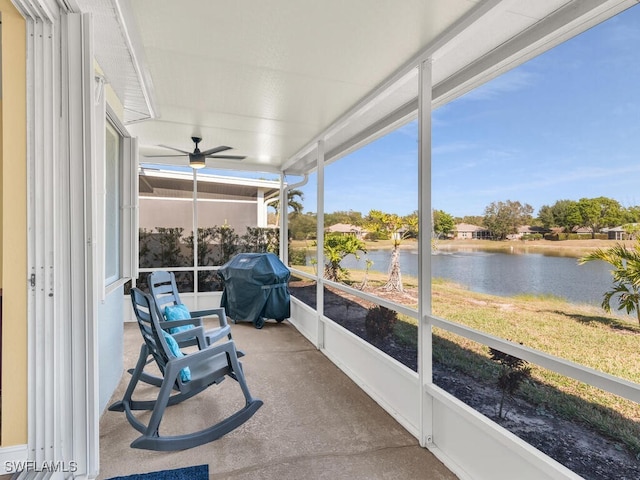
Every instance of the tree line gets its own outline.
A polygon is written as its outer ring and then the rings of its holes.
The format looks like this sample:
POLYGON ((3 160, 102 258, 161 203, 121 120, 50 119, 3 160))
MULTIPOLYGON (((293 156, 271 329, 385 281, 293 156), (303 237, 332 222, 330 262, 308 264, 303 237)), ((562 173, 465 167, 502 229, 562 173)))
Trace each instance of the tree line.
POLYGON ((601 196, 593 198, 582 198, 576 201, 567 199, 559 200, 551 205, 544 205, 540 208, 536 217, 533 216, 533 208, 529 205, 515 201, 493 202, 485 208, 485 215, 478 217, 464 217, 456 220, 461 222, 474 224, 486 227, 498 239, 505 239, 509 234, 517 232, 518 227, 526 225, 541 227, 545 229, 556 228, 566 234, 570 234, 574 229, 582 227, 590 229, 592 239, 603 228, 617 227, 622 225, 630 236, 637 236, 639 229, 637 224, 640 223, 640 206, 623 207, 617 200, 601 196))
MULTIPOLYGON (((433 210, 432 215, 433 232, 436 237, 447 237, 454 232, 456 224, 467 223, 483 227, 490 231, 495 240, 504 240, 510 235, 518 232, 519 227, 527 225, 547 229, 555 228, 566 234, 570 234, 575 228, 583 227, 591 230, 592 239, 602 228, 623 226, 631 238, 639 235, 640 231, 640 206, 624 207, 615 199, 601 196, 593 198, 583 198, 576 200, 561 199, 550 205, 543 205, 535 217, 533 207, 529 204, 511 200, 491 202, 484 210, 484 215, 455 217, 443 210, 433 210)), ((316 234, 316 213, 304 213, 299 209, 289 214, 289 227, 291 238, 297 240, 314 239, 316 234)), ((324 227, 342 223, 352 224, 369 230, 370 238, 376 239, 380 233, 375 229, 367 228, 371 223, 371 212, 365 216, 360 212, 349 210, 324 214, 324 227)), ((417 218, 417 211, 407 216, 396 216, 406 224, 417 218)))

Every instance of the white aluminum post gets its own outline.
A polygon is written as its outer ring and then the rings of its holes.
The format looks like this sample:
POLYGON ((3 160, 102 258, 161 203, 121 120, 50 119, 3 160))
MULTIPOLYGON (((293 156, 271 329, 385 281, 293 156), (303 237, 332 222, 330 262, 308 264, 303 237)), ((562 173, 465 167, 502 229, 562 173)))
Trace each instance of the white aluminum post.
POLYGON ((256 195, 256 219, 257 227, 262 228, 267 227, 267 208, 265 203, 264 194, 264 190, 258 187, 256 195))
POLYGON ((138 217, 137 213, 138 209, 138 147, 137 138, 127 137, 122 137, 123 145, 123 151, 124 167, 121 174, 121 180, 123 188, 122 223, 124 227, 124 231, 122 236, 124 243, 122 250, 122 272, 121 276, 126 278, 130 277, 132 280, 132 286, 135 287, 138 274, 138 217))
POLYGON ((194 279, 193 277, 194 285, 194 301, 195 307, 199 309, 199 300, 198 269, 198 204, 197 181, 197 169, 192 169, 193 179, 193 205, 192 226, 193 248, 193 267, 194 279))
MULTIPOLYGON (((96 160, 93 165, 94 169, 95 185, 94 196, 95 194, 96 209, 99 213, 100 218, 106 218, 106 194, 105 143, 106 119, 107 115, 106 106, 106 102, 104 90, 105 86, 105 78, 101 75, 96 75, 94 79, 95 91, 94 106, 93 110, 95 130, 96 134, 95 139, 95 150, 96 160)), ((96 286, 99 292, 99 299, 101 303, 104 303, 106 296, 105 286, 106 259, 105 221, 97 222, 95 242, 97 246, 98 259, 96 265, 95 278, 96 286)), ((119 273, 122 273, 120 267, 119 265, 119 273)), ((118 166, 118 173, 121 173, 118 166)))
POLYGON ((316 254, 317 262, 316 266, 317 270, 316 300, 317 322, 317 342, 316 346, 320 349, 324 348, 324 328, 325 324, 324 319, 324 240, 324 154, 325 147, 324 140, 319 140, 317 146, 317 243, 317 252, 316 254))
POLYGON ((279 231, 279 252, 281 261, 286 265, 289 265, 288 258, 288 203, 285 192, 285 176, 282 171, 280 174, 280 183, 279 200, 280 212, 278 221, 279 231))
POLYGON ((69 203, 70 274, 71 280, 69 284, 71 321, 71 402, 66 413, 72 420, 72 439, 73 457, 78 459, 80 475, 94 476, 98 473, 99 455, 99 389, 97 347, 97 286, 95 282, 99 252, 97 248, 96 223, 103 220, 99 214, 95 202, 96 181, 95 170, 96 163, 95 138, 96 134, 93 115, 94 99, 94 64, 91 16, 87 14, 68 14, 66 18, 66 41, 69 54, 67 63, 68 81, 68 158, 64 160, 69 162, 70 184, 69 195, 63 198, 69 203))
POLYGON ((429 319, 431 312, 431 244, 432 221, 431 212, 431 122, 432 82, 432 62, 430 58, 419 64, 419 99, 418 122, 419 161, 418 168, 419 194, 419 261, 418 272, 420 299, 419 303, 418 350, 418 368, 420 383, 421 425, 420 442, 422 446, 428 446, 433 443, 432 418, 433 401, 426 387, 432 383, 432 326, 429 319))

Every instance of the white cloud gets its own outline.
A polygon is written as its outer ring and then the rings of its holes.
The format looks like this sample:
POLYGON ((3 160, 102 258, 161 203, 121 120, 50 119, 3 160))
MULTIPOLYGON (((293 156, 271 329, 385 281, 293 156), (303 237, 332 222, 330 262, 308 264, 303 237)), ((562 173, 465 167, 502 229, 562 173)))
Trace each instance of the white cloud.
POLYGON ((492 80, 464 95, 461 99, 470 100, 484 100, 491 99, 506 93, 510 93, 522 90, 531 86, 536 82, 538 75, 527 71, 522 67, 512 70, 492 80))

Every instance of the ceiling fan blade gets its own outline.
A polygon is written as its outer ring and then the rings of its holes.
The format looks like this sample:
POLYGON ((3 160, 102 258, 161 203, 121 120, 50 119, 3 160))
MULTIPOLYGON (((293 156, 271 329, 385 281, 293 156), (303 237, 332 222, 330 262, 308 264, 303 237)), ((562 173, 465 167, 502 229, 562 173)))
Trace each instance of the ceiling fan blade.
POLYGON ((169 158, 173 157, 174 158, 179 157, 183 157, 189 155, 187 154, 180 154, 160 155, 155 155, 152 154, 148 155, 144 155, 144 157, 155 158, 153 157, 161 158, 159 157, 165 158, 169 158))
POLYGON ((231 149, 233 147, 223 146, 219 146, 207 150, 202 152, 201 153, 201 154, 206 156, 217 153, 227 150, 231 149))
POLYGON ((207 158, 221 159, 236 160, 242 160, 246 158, 246 156, 225 155, 206 155, 207 158))
POLYGON ((176 151, 180 152, 183 154, 188 155, 193 152, 190 152, 173 147, 165 145, 158 145, 158 146, 176 151))

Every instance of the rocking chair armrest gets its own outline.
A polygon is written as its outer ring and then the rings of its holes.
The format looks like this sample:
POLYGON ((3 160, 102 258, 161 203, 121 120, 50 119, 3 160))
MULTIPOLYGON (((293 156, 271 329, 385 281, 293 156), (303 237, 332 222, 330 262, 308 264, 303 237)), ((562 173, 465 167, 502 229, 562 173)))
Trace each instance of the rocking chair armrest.
POLYGON ((183 357, 175 357, 170 359, 168 363, 174 365, 178 371, 183 368, 194 366, 218 355, 225 353, 231 358, 235 358, 237 362, 237 351, 232 340, 223 343, 209 346, 203 349, 189 353, 185 353, 183 357))
POLYGON ((205 331, 205 336, 207 339, 209 344, 213 344, 220 340, 228 337, 231 333, 231 329, 229 325, 224 326, 216 327, 211 330, 205 331))
MULTIPOLYGON (((173 334, 172 335, 177 342, 179 343, 186 340, 190 340, 195 337, 198 343, 199 349, 203 349, 208 345, 205 339, 205 334, 204 327, 200 326, 196 326, 196 327, 173 334)), ((171 321, 172 323, 175 321, 171 321)))
POLYGON ((216 316, 219 318, 220 326, 224 327, 228 324, 225 309, 223 308, 213 308, 215 309, 210 309, 191 312, 192 318, 199 317, 205 317, 216 316))

